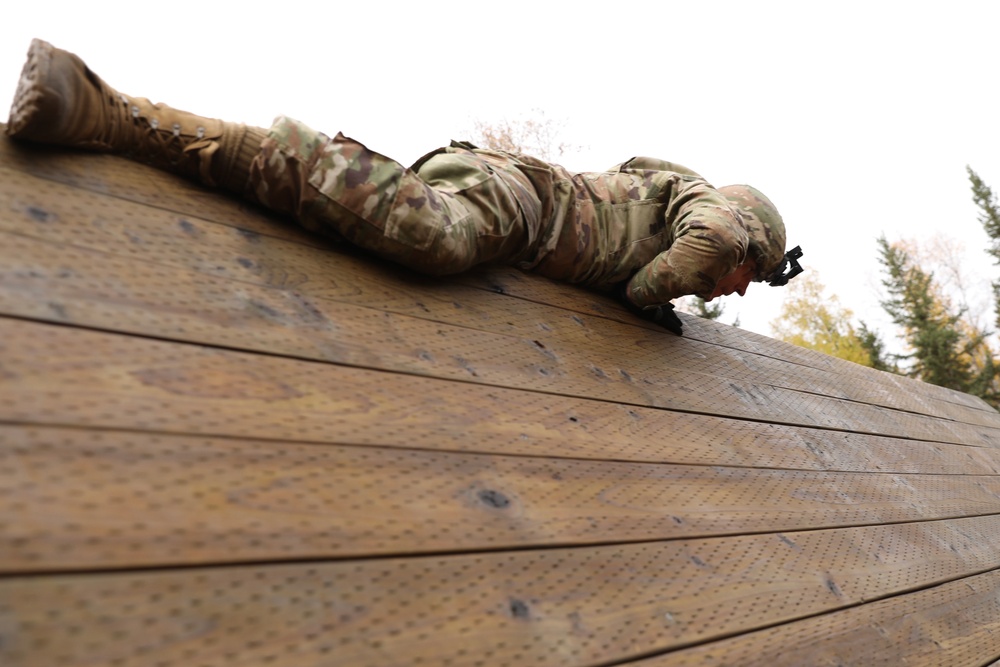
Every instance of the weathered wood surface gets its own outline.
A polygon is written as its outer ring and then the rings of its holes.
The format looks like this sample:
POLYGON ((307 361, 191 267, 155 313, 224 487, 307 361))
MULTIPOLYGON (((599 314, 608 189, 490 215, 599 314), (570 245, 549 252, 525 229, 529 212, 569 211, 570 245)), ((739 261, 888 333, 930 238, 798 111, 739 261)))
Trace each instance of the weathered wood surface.
POLYGON ((0 665, 761 665, 986 664, 1000 657, 1000 415, 976 398, 867 369, 725 326, 688 317, 685 337, 679 338, 636 321, 603 296, 499 267, 445 281, 423 278, 307 234, 250 206, 117 158, 0 143, 0 665))
POLYGON ((38 485, 29 478, 2 491, 20 500, 20 512, 9 520, 0 539, 0 570, 110 568, 279 559, 304 559, 658 540, 694 536, 725 535, 989 516, 1000 493, 1000 477, 921 474, 869 474, 656 464, 406 450, 366 446, 319 447, 315 445, 160 435, 150 448, 149 437, 130 432, 10 427, 0 429, 0 459, 53 482, 45 494, 31 492, 38 485))
MULTIPOLYGON (((22 235, 0 235, 0 255, 4 268, 0 305, 8 314, 289 356, 619 402, 890 435, 909 435, 920 422, 925 437, 953 442, 997 444, 1000 435, 995 414, 930 399, 924 412, 957 420, 942 421, 918 415, 901 415, 861 401, 875 399, 911 411, 920 406, 910 393, 886 389, 833 398, 818 393, 824 384, 836 387, 836 375, 805 372, 791 364, 760 355, 750 358, 719 347, 717 352, 697 340, 665 341, 662 332, 649 332, 605 319, 569 314, 541 317, 495 297, 497 312, 480 320, 503 318, 503 334, 475 327, 467 320, 455 325, 312 296, 303 285, 282 289, 211 276, 159 263, 162 256, 183 254, 183 247, 164 254, 149 248, 144 260, 81 249, 64 243, 48 244, 22 235), (619 340, 630 334, 633 346, 623 347, 619 340), (586 349, 586 357, 572 352, 576 346, 586 349)), ((38 206, 27 206, 25 215, 42 228, 59 227, 70 214, 38 213, 38 206)), ((264 242, 242 239, 239 249, 221 248, 217 255, 252 266, 248 244, 264 242)), ((184 219, 177 225, 189 244, 205 241, 194 222, 184 219)), ((445 310, 465 310, 454 293, 445 310)), ((139 239, 133 225, 116 236, 139 239)), ((354 286, 369 303, 378 296, 354 286)), ((313 270, 329 258, 314 258, 313 270)), ((358 285, 363 278, 355 274, 349 284, 358 285)))
MULTIPOLYGON (((976 593, 975 605, 997 610, 997 573, 980 580, 975 576, 1000 565, 996 518, 628 545, 348 561, 21 578, 0 582, 0 596, 17 612, 22 628, 7 655, 25 665, 142 662, 317 665, 328 664, 607 664, 783 624, 798 641, 811 640, 818 618, 826 617, 835 637, 849 620, 832 613, 895 594, 897 614, 877 613, 878 620, 906 624, 914 610, 938 601, 933 594, 900 595, 962 578, 963 584, 950 598, 976 593)), ((954 605, 955 617, 928 612, 924 632, 935 638, 973 616, 984 634, 998 623, 996 614, 954 605)), ((915 648, 902 641, 886 649, 906 656, 915 648)), ((1000 643, 987 635, 979 652, 994 652, 1000 643)))

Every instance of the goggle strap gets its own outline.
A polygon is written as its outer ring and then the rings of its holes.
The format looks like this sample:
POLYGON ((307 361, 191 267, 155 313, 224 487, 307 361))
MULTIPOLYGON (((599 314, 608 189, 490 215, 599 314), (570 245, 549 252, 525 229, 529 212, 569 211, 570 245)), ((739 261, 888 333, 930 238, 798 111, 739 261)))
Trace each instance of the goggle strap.
POLYGON ((802 257, 803 253, 800 246, 796 247, 786 252, 779 267, 772 273, 766 281, 772 286, 784 286, 790 280, 804 271, 804 270, 797 260, 802 257))

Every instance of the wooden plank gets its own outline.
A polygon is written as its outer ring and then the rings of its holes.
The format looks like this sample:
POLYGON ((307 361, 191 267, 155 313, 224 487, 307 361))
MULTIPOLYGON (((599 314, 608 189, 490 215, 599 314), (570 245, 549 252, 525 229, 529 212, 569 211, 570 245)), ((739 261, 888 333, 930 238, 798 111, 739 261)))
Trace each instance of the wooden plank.
POLYGON ((4 421, 327 443, 369 444, 395 447, 635 461, 793 469, 994 475, 1000 468, 1000 452, 993 449, 759 423, 550 395, 541 400, 533 393, 238 352, 0 318, 0 415, 4 421))
MULTIPOLYGON (((685 337, 724 347, 793 362, 803 367, 834 373, 841 377, 894 387, 900 391, 924 393, 929 397, 991 413, 997 412, 981 399, 955 390, 920 382, 901 376, 868 368, 812 350, 789 344, 736 327, 720 326, 708 320, 682 314, 685 324, 685 337)), ((548 304, 586 314, 630 321, 635 321, 621 316, 621 311, 608 309, 607 303, 581 290, 572 290, 556 282, 535 280, 512 268, 496 267, 487 272, 473 272, 463 277, 463 282, 490 291, 518 297, 529 301, 548 304)), ((647 327, 655 330, 655 324, 647 327)))
POLYGON ((114 156, 33 144, 27 145, 12 141, 0 130, 0 165, 50 181, 103 194, 116 200, 139 203, 154 208, 172 211, 185 215, 208 217, 217 222, 296 241, 305 244, 317 244, 318 238, 293 224, 281 224, 281 219, 271 213, 214 189, 205 188, 192 182, 145 165, 114 156))
POLYGON ((0 663, 29 667, 44 665, 257 664, 308 666, 335 663, 355 665, 596 665, 636 658, 856 605, 862 601, 937 584, 1000 566, 998 519, 994 517, 861 528, 570 549, 551 549, 415 558, 204 568, 100 574, 17 577, 0 580, 0 663))
POLYGON ((590 461, 343 446, 330 446, 82 430, 0 426, 0 472, 0 515, 5 517, 0 539, 0 571, 131 567, 505 549, 515 547, 632 542, 703 536, 797 530, 960 517, 1000 513, 1000 477, 836 473, 590 461))
MULTIPOLYGON (((211 197, 206 190, 152 168, 113 157, 39 146, 24 146, 0 136, 0 164, 23 173, 145 205, 153 206, 189 218, 200 218, 240 227, 247 227, 241 217, 233 218, 231 209, 235 204, 223 196, 211 197)), ((527 298, 545 303, 561 303, 568 308, 602 316, 632 321, 617 308, 608 308, 608 302, 591 294, 540 281, 529 281, 518 290, 512 286, 527 279, 522 273, 503 268, 493 271, 456 278, 490 291, 506 291, 519 294, 527 289, 527 298)), ((285 237, 288 227, 273 224, 275 219, 265 219, 253 230, 263 234, 285 237)), ((316 237, 300 233, 297 241, 326 248, 330 244, 316 237)), ((811 358, 823 368, 829 368, 828 360, 823 356, 811 358)), ((257 213, 253 207, 240 212, 257 213)), ((44 217, 47 212, 43 209, 36 213, 44 217)))
MULTIPOLYGON (((280 225, 254 207, 248 207, 183 180, 147 167, 109 156, 84 154, 44 148, 25 149, 9 141, 0 141, 0 162, 13 165, 29 173, 101 192, 114 192, 115 196, 200 217, 207 215, 213 220, 319 247, 329 246, 328 242, 286 225, 280 225), (37 160, 39 151, 44 155, 44 160, 37 160), (238 215, 231 215, 238 205, 238 215)), ((471 276, 470 283, 492 290, 500 289, 512 294, 511 285, 516 284, 519 290, 528 289, 535 298, 540 294, 548 294, 550 304, 553 296, 577 309, 618 319, 624 318, 620 308, 608 308, 606 301, 578 291, 540 281, 525 281, 523 274, 503 269, 471 276)), ((764 337, 712 326, 695 318, 689 318, 688 334, 732 347, 762 354, 774 354, 775 341, 764 337)), ((854 375, 857 370, 851 364, 808 350, 778 343, 779 356, 793 355, 798 363, 854 375)), ((947 399, 993 413, 992 408, 974 397, 941 388, 933 388, 947 399)), ((888 376, 893 383, 900 380, 895 376, 888 376)), ((908 388, 914 392, 914 382, 908 388)), ((633 321, 625 314, 625 321, 633 321)))
MULTIPOLYGON (((200 200, 207 196, 203 189, 152 169, 112 157, 42 150, 43 160, 6 140, 0 144, 0 164, 6 163, 25 171, 103 192, 110 192, 144 203, 162 205, 160 199, 172 189, 179 189, 182 196, 171 198, 169 209, 198 217, 207 215, 226 224, 239 224, 242 215, 217 215, 218 208, 237 204, 217 195, 209 206, 200 200), (123 183, 128 186, 125 192, 119 192, 123 183), (82 169, 79 163, 89 163, 82 169)), ((882 376, 891 385, 904 382, 908 390, 900 393, 925 392, 990 413, 996 412, 979 399, 956 392, 909 381, 890 374, 858 374, 860 370, 855 365, 759 336, 689 318, 688 336, 760 354, 791 358, 805 366, 813 365, 857 377, 861 383, 870 382, 872 377, 882 376)), ((591 294, 542 280, 526 280, 523 274, 502 268, 479 274, 471 274, 460 279, 480 287, 520 294, 527 289, 529 298, 538 298, 539 293, 547 295, 549 303, 560 302, 572 308, 630 322, 635 320, 615 306, 608 308, 608 302, 591 294)), ((301 243, 330 247, 328 243, 271 221, 266 218, 244 227, 271 235, 292 238, 301 243)))
POLYGON ((990 666, 999 664, 993 660, 1000 651, 1000 572, 992 571, 919 591, 845 610, 631 663, 636 667, 666 667, 674 665, 730 665, 772 667, 800 667, 804 665, 980 665, 989 660, 990 666))
POLYGON ((617 344, 587 345, 588 354, 555 353, 543 342, 514 336, 493 334, 306 296, 300 293, 240 283, 167 266, 152 264, 4 233, 0 247, 0 312, 31 318, 406 373, 647 406, 902 437, 987 446, 1000 445, 1000 428, 947 421, 771 386, 766 370, 754 377, 749 366, 741 381, 699 373, 699 360, 712 358, 692 348, 698 343, 664 334, 634 337, 645 330, 603 320, 604 325, 618 329, 617 344), (649 346, 669 358, 644 366, 636 352, 649 346))
MULTIPOLYGON (((228 226, 162 212, 193 204, 174 194, 150 192, 139 166, 123 195, 149 201, 143 207, 83 193, 103 186, 78 166, 49 165, 48 178, 70 178, 75 188, 54 185, 36 201, 33 181, 0 176, 0 313, 9 302, 18 316, 243 350, 232 351, 0 318, 0 517, 0 558, 22 574, 0 578, 0 664, 152 663, 387 664, 608 664, 755 632, 868 607, 869 601, 995 568, 1000 489, 992 431, 998 417, 976 400, 841 364, 696 322, 685 340, 641 328, 600 296, 522 276, 544 303, 427 281, 410 290, 399 269, 353 291, 374 265, 348 257, 331 267, 331 254, 294 229, 285 241, 232 230, 242 222, 234 204, 184 185, 228 226), (52 575, 47 569, 176 567, 169 570, 52 575), (774 534, 777 530, 915 519, 923 522, 774 534), (928 441, 839 432, 858 428, 914 436, 928 441), (816 428, 762 423, 784 413, 816 428), (582 315, 581 300, 609 306, 598 318, 582 315), (712 404, 724 403, 730 418, 707 416, 712 404), (870 474, 881 467, 925 474, 870 474), (815 472, 837 466, 866 473, 815 472), (751 469, 767 464, 812 470, 751 469), (400 558, 411 544, 424 555, 400 558)), ((926 634, 959 642, 977 631, 975 619, 947 635, 947 619, 963 612, 960 600, 919 617, 926 634)), ((919 647, 906 653, 916 661, 933 654, 919 647)), ((902 625, 894 643, 915 630, 902 625)))
POLYGON ((370 371, 4 319, 0 319, 0 413, 5 421, 328 443, 335 442, 414 448, 692 464, 820 470, 995 474, 1000 466, 1000 453, 993 449, 782 426, 555 396, 540 401, 534 393, 370 371))
MULTIPOLYGON (((0 173, 0 208, 10 212, 0 216, 0 229, 43 240, 200 272, 282 289, 290 289, 307 296, 369 306, 395 313, 496 333, 514 335, 543 344, 550 355, 568 358, 583 343, 590 353, 619 349, 622 329, 595 317, 582 321, 539 304, 495 297, 449 281, 415 278, 412 274, 380 264, 375 271, 370 260, 302 245, 127 203, 119 203, 109 211, 105 196, 45 181, 3 168, 0 173)), ((735 350, 702 347, 695 343, 681 347, 664 340, 662 335, 639 336, 631 352, 637 367, 697 362, 699 372, 740 380, 766 371, 771 385, 822 394, 981 425, 1000 426, 1000 414, 923 398, 925 385, 888 375, 884 387, 859 376, 846 383, 844 377, 761 356, 751 356, 735 350)), ((45 251, 45 256, 55 260, 55 252, 45 251)))

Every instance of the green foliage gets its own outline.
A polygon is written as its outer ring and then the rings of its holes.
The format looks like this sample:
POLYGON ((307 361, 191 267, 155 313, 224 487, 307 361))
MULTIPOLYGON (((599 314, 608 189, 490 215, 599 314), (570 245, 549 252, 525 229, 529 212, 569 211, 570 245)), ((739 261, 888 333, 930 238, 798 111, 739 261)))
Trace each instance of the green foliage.
POLYGON ((992 191, 971 168, 966 166, 973 194, 973 201, 979 209, 978 219, 991 240, 991 246, 987 251, 1000 264, 1000 209, 996 197, 992 191))
MULTIPOLYGON (((968 165, 966 169, 970 182, 973 195, 973 201, 979 210, 978 219, 990 240, 990 246, 987 251, 994 259, 996 264, 1000 264, 1000 207, 993 192, 968 165)), ((994 281, 992 285, 994 297, 995 324, 1000 328, 1000 282, 994 281)))
POLYGON ((869 364, 873 369, 896 373, 900 372, 895 356, 889 353, 885 348, 885 344, 878 332, 870 329, 864 321, 860 321, 857 333, 861 346, 866 350, 869 360, 869 364))
MULTIPOLYGON (((698 316, 699 317, 716 321, 722 322, 722 316, 725 311, 725 299, 719 299, 715 300, 710 304, 705 302, 702 298, 692 295, 688 295, 674 300, 676 310, 698 316)), ((738 315, 733 322, 727 324, 736 327, 740 327, 740 319, 738 315)))
POLYGON ((697 297, 692 302, 693 314, 706 319, 714 320, 718 320, 724 312, 724 307, 721 299, 709 306, 703 298, 697 297))
POLYGON ((790 283, 780 316, 772 325, 773 334, 781 340, 867 366, 874 366, 875 361, 882 363, 881 357, 873 360, 871 349, 881 350, 881 343, 876 335, 863 328, 869 337, 866 341, 851 323, 852 311, 840 306, 838 297, 826 295, 824 287, 814 273, 810 272, 790 283))
POLYGON ((896 325, 900 326, 911 353, 903 357, 910 362, 907 374, 927 382, 980 396, 989 401, 995 401, 996 368, 993 361, 993 352, 986 341, 988 332, 975 328, 965 317, 963 311, 952 312, 950 305, 936 287, 933 274, 918 266, 901 244, 891 244, 882 236, 878 241, 880 260, 885 276, 883 283, 889 295, 881 304, 896 325))

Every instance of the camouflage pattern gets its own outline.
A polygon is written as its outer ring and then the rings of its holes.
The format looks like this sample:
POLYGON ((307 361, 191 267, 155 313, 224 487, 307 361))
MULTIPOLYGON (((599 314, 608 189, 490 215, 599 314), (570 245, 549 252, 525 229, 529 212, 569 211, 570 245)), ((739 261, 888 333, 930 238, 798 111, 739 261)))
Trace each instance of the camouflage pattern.
POLYGON ((249 187, 264 206, 292 215, 308 229, 342 238, 416 270, 433 275, 453 274, 485 262, 517 262, 542 243, 546 225, 553 216, 552 198, 539 198, 538 189, 553 191, 550 170, 498 154, 474 152, 460 143, 431 153, 410 170, 341 134, 331 139, 292 119, 278 117, 251 166, 249 187))
POLYGON ((340 237, 418 271, 438 275, 456 273, 485 262, 507 263, 557 279, 604 289, 633 275, 628 296, 640 307, 655 306, 688 293, 708 297, 719 279, 733 271, 747 257, 748 235, 740 214, 721 193, 692 171, 674 163, 637 157, 606 172, 576 174, 531 157, 481 149, 460 142, 432 152, 408 169, 340 134, 332 139, 286 117, 277 118, 252 165, 249 186, 261 204, 292 215, 307 228, 340 237))
POLYGON ((745 259, 748 239, 739 216, 730 206, 725 198, 694 172, 659 169, 672 164, 649 158, 635 158, 606 172, 577 174, 572 177, 575 195, 574 207, 564 222, 561 239, 554 250, 540 261, 537 271, 550 277, 597 286, 612 285, 634 274, 629 284, 628 296, 639 307, 653 307, 687 294, 709 297, 719 279, 733 271, 745 259))
POLYGON ((755 260, 757 267, 756 280, 766 280, 781 264, 785 254, 786 232, 782 218, 773 203, 760 191, 748 185, 729 185, 718 189, 740 213, 749 234, 749 256, 755 260))

